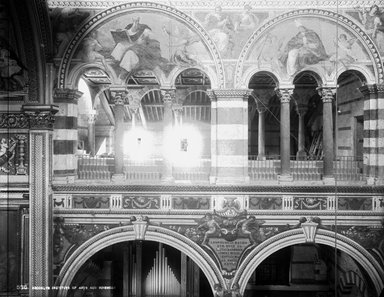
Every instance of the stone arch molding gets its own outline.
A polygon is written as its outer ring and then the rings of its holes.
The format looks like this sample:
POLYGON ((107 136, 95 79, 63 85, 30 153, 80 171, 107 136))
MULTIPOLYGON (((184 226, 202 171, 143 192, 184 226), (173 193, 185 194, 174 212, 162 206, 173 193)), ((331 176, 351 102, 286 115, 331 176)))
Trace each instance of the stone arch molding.
MULTIPOLYGON (((254 49, 255 44, 269 31, 285 21, 299 19, 303 17, 315 17, 330 21, 343 27, 346 31, 350 32, 362 43, 363 47, 366 51, 373 66, 373 71, 367 67, 354 64, 347 68, 341 65, 331 73, 327 74, 322 70, 315 67, 309 67, 311 71, 315 71, 323 79, 323 83, 335 82, 338 74, 344 71, 358 68, 366 77, 368 85, 377 83, 382 84, 384 81, 384 72, 382 60, 378 50, 371 38, 361 27, 352 20, 344 15, 331 11, 319 9, 301 9, 282 14, 267 22, 261 26, 250 36, 242 50, 238 59, 235 72, 235 88, 244 88, 248 86, 249 80, 253 73, 262 71, 273 72, 273 67, 260 67, 253 65, 246 69, 245 64, 247 59, 254 49)), ((282 80, 278 82, 285 84, 291 84, 294 77, 288 78, 284 78, 280 76, 282 80)), ((303 71, 307 70, 304 67, 303 71)))
MULTIPOLYGON (((93 29, 109 20, 129 12, 159 12, 173 18, 187 26, 190 29, 199 35, 210 54, 214 64, 214 71, 208 71, 210 75, 215 75, 214 77, 210 77, 212 85, 212 88, 225 88, 224 67, 218 50, 214 42, 205 29, 194 19, 190 16, 172 7, 163 4, 148 2, 132 2, 118 5, 107 9, 97 14, 90 19, 79 29, 68 45, 61 61, 58 73, 58 79, 57 88, 63 88, 70 87, 72 83, 69 78, 73 79, 76 75, 69 73, 72 59, 81 42, 93 29)), ((76 73, 80 73, 78 68, 76 73)))
POLYGON ((67 290, 76 274, 83 264, 93 255, 104 248, 114 244, 126 241, 132 241, 137 239, 160 242, 171 246, 186 254, 196 263, 206 276, 213 291, 215 284, 219 283, 225 288, 225 282, 217 266, 212 259, 202 248, 192 241, 176 232, 159 226, 147 225, 145 231, 141 230, 141 232, 136 230, 134 225, 128 225, 126 226, 116 227, 98 234, 88 240, 75 250, 65 263, 55 284, 59 287, 57 297, 63 297, 67 296, 67 290))
MULTIPOLYGON (((243 261, 234 276, 233 283, 239 283, 241 293, 244 294, 245 289, 249 279, 256 268, 261 263, 269 256, 283 248, 297 244, 302 244, 307 242, 302 229, 302 228, 286 231, 268 239, 255 248, 243 261)), ((372 255, 365 249, 354 241, 340 234, 336 234, 336 240, 335 237, 335 233, 324 229, 318 229, 315 238, 315 243, 335 247, 335 243, 338 249, 345 252, 359 263, 365 270, 371 279, 375 287, 378 297, 384 286, 384 270, 372 255)))

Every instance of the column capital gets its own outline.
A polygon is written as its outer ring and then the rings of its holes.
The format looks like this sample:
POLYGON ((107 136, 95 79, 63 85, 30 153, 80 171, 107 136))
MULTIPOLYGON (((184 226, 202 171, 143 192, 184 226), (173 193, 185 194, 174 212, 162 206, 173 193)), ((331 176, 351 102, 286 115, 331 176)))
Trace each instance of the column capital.
POLYGON ((335 93, 336 93, 336 88, 334 87, 318 87, 317 90, 320 96, 323 103, 329 103, 333 102, 335 93))
POLYGON ((219 98, 230 98, 228 99, 235 98, 241 98, 244 100, 248 100, 249 95, 251 95, 252 91, 251 89, 216 89, 214 90, 212 89, 207 91, 208 95, 211 99, 213 101, 215 100, 211 97, 214 96, 216 101, 218 97, 219 98))
POLYGON ((366 84, 362 86, 359 89, 359 90, 364 96, 368 96, 368 97, 374 94, 376 94, 377 90, 376 88, 376 84, 366 84))
POLYGON ((62 88, 56 88, 55 90, 54 88, 53 98, 53 102, 56 103, 71 103, 76 104, 78 103, 78 99, 84 94, 82 92, 76 89, 62 88))
POLYGON ((171 104, 175 102, 176 98, 176 89, 174 88, 162 88, 160 89, 162 97, 164 104, 171 104))
POLYGON ((295 87, 281 88, 277 87, 275 90, 276 93, 279 98, 281 103, 290 103, 291 98, 292 100, 292 96, 294 88, 295 87))
POLYGON ((124 105, 127 99, 127 89, 124 87, 112 87, 108 90, 110 90, 112 104, 116 105, 124 105))
POLYGON ((95 110, 91 110, 89 114, 88 115, 88 123, 90 124, 94 124, 96 120, 97 116, 97 111, 95 110))
POLYGON ((35 129, 52 130, 55 119, 54 115, 58 112, 59 108, 54 105, 22 105, 22 111, 27 115, 29 122, 29 129, 35 129))

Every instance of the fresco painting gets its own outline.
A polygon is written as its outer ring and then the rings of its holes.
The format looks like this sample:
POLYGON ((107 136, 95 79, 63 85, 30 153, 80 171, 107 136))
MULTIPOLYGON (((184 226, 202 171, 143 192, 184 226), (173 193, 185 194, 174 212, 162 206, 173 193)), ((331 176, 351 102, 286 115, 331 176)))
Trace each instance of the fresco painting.
POLYGON ((252 11, 252 7, 248 4, 244 6, 243 11, 237 12, 228 11, 224 12, 221 6, 215 7, 213 11, 205 14, 197 13, 196 16, 202 23, 204 27, 211 36, 217 47, 223 59, 228 59, 237 57, 240 53, 242 48, 249 37, 269 15, 266 13, 256 13, 252 11))
POLYGON ((204 63, 211 60, 210 54, 203 44, 199 35, 180 22, 176 21, 165 15, 145 13, 135 13, 116 18, 96 28, 83 39, 82 43, 77 52, 76 57, 86 62, 98 62, 102 63, 108 72, 108 68, 118 74, 119 78, 123 81, 132 73, 144 70, 159 71, 167 75, 176 67, 186 67, 199 66, 205 68, 204 63))
POLYGON ((290 20, 276 26, 276 27, 262 35, 254 45, 251 53, 248 57, 248 63, 256 63, 259 67, 263 67, 278 70, 282 76, 288 77, 292 77, 305 68, 309 66, 318 66, 322 68, 329 74, 334 70, 336 66, 341 64, 346 67, 354 63, 364 63, 368 60, 368 56, 361 43, 350 33, 341 28, 336 29, 335 25, 326 20, 318 19, 318 22, 314 22, 312 18, 302 18, 299 20, 290 20))
POLYGON ((373 5, 367 8, 357 7, 355 12, 349 12, 349 16, 350 15, 360 22, 360 23, 365 29, 366 33, 370 35, 378 48, 381 55, 384 55, 384 7, 380 7, 377 5, 373 5))

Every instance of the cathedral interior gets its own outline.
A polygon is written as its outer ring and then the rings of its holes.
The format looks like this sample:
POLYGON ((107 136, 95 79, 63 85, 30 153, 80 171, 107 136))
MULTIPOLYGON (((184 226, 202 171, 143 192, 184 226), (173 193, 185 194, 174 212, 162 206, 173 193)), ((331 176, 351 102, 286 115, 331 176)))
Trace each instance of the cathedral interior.
POLYGON ((210 297, 382 297, 384 293, 384 7, 382 0, 246 0, 242 1, 168 0, 0 0, 0 296, 63 297, 210 297))

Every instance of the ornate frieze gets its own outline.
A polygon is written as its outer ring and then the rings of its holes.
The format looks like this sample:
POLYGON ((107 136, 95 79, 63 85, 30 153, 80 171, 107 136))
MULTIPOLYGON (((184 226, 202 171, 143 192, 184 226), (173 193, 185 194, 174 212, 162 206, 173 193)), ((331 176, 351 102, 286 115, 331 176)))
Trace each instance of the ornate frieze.
POLYGON ((29 128, 29 115, 22 113, 0 113, 0 128, 12 129, 13 128, 21 129, 25 129, 29 128))
POLYGON ((328 204, 327 205, 328 198, 326 197, 294 197, 293 204, 293 209, 298 210, 327 210, 328 204))
POLYGON ((275 197, 266 197, 250 196, 249 199, 249 209, 252 210, 281 210, 282 208, 282 197, 279 196, 275 197))
POLYGON ((28 152, 29 148, 28 143, 28 134, 10 133, 0 133, 0 175, 28 175, 28 166, 29 162, 28 157, 28 152))
POLYGON ((160 196, 123 196, 122 201, 122 207, 125 209, 160 209, 160 196))
POLYGON ((338 202, 338 210, 372 210, 373 206, 372 203, 373 205, 372 197, 368 196, 369 197, 361 197, 352 196, 348 197, 339 197, 338 202))
POLYGON ((182 196, 174 196, 173 198, 172 196, 173 205, 173 209, 189 209, 202 210, 206 210, 210 209, 211 205, 211 197, 209 196, 186 196, 188 197, 182 196))

